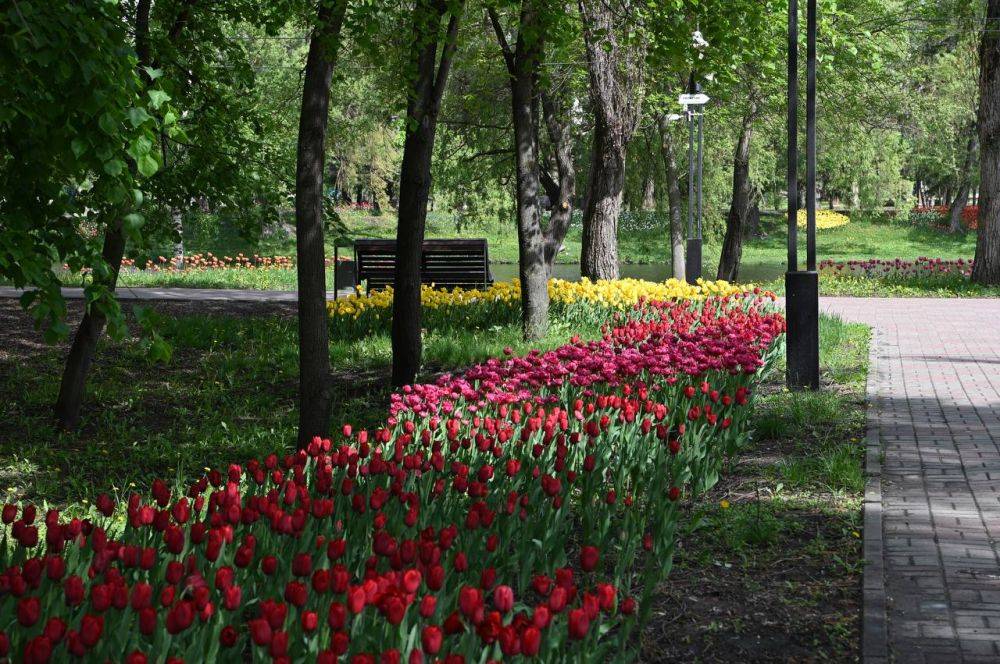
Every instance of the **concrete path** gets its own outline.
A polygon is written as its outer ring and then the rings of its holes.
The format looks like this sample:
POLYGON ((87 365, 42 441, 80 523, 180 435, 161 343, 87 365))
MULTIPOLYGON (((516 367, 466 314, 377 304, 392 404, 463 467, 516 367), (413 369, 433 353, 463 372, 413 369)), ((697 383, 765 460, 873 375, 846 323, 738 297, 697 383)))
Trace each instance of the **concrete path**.
MULTIPOLYGON (((224 301, 255 302, 297 302, 297 291, 220 289, 184 288, 153 288, 120 286, 116 292, 119 299, 128 300, 166 300, 189 301, 224 301)), ((83 299, 83 288, 63 288, 63 295, 70 299, 83 299)), ((23 291, 10 287, 0 287, 0 297, 20 297, 23 291)), ((354 292, 353 288, 340 290, 339 295, 343 297, 354 292)), ((334 291, 327 291, 327 299, 334 299, 334 291)))
POLYGON ((821 310, 872 325, 876 336, 873 373, 868 386, 875 405, 870 416, 875 442, 881 444, 882 458, 869 456, 869 469, 882 470, 869 478, 866 500, 865 552, 868 559, 865 575, 864 653, 866 662, 1000 662, 1000 384, 1000 300, 822 298, 821 310))

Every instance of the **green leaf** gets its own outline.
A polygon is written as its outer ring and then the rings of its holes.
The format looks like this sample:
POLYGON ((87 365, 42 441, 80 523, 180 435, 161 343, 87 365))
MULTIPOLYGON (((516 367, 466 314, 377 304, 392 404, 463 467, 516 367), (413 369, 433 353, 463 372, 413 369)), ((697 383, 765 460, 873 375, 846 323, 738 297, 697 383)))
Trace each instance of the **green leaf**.
POLYGON ((137 167, 140 173, 145 177, 150 177, 158 171, 159 165, 155 158, 148 154, 144 154, 137 161, 137 167))
POLYGON ((128 118, 133 127, 138 127, 151 118, 151 116, 141 107, 130 108, 128 112, 128 118))
POLYGON ((74 138, 71 142, 71 149, 75 157, 79 159, 86 151, 87 147, 86 143, 78 137, 79 138, 74 138))
POLYGON ((142 227, 145 222, 144 217, 138 213, 131 213, 123 216, 123 222, 124 226, 127 231, 135 231, 142 227))
POLYGON ((151 105, 153 109, 159 109, 162 104, 170 100, 171 98, 167 93, 161 90, 150 90, 148 94, 149 94, 151 105))
POLYGON ((125 162, 119 159, 112 159, 104 163, 104 171, 109 175, 116 177, 122 173, 126 166, 125 162))
POLYGON ((116 133, 118 129, 118 124, 115 119, 111 114, 106 112, 100 116, 98 123, 101 129, 107 134, 112 135, 116 133))
POLYGON ((148 136, 142 135, 131 142, 128 149, 128 153, 137 161, 144 155, 149 154, 152 148, 152 141, 148 136))
POLYGON ((155 338, 149 343, 148 357, 151 362, 168 363, 172 357, 172 346, 161 338, 155 338))
POLYGON ((163 72, 162 70, 146 66, 147 67, 142 67, 147 74, 150 80, 156 80, 162 76, 163 72))

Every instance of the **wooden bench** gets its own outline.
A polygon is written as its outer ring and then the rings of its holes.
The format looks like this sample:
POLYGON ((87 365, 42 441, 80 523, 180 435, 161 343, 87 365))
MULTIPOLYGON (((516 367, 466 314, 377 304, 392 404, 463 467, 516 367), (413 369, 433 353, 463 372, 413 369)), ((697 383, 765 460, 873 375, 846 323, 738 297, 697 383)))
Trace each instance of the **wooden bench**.
MULTIPOLYGON (((461 288, 465 289, 489 287, 493 282, 489 266, 487 239, 432 239, 424 241, 422 249, 421 272, 422 283, 444 289, 461 288)), ((378 239, 359 239, 354 241, 355 265, 355 286, 364 281, 368 292, 394 285, 396 262, 396 240, 378 239)))

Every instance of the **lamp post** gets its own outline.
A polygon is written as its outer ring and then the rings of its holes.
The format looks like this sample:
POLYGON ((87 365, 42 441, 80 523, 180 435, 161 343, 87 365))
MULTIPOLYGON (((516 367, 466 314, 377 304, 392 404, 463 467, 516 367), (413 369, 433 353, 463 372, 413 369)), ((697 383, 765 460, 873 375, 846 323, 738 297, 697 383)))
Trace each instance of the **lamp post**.
POLYGON ((689 130, 688 169, 688 222, 685 267, 685 275, 688 283, 693 284, 702 277, 702 233, 703 129, 704 106, 709 100, 708 96, 700 92, 700 86, 696 83, 692 75, 687 93, 680 95, 679 102, 685 109, 689 130), (695 136, 697 130, 697 152, 695 156, 695 136))
POLYGON ((806 199, 807 221, 807 253, 806 270, 799 270, 797 239, 798 189, 798 0, 789 0, 788 31, 788 157, 787 174, 788 198, 788 265, 785 277, 787 333, 786 338, 786 382, 790 389, 819 389, 818 280, 815 237, 816 212, 816 0, 807 0, 807 97, 806 101, 807 137, 807 194, 806 199))

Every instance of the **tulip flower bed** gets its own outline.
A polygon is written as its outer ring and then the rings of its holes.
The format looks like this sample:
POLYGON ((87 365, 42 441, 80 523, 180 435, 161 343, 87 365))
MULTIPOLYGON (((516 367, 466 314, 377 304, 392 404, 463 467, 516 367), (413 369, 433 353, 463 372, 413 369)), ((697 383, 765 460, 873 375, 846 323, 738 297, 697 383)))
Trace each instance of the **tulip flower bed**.
MULTIPOLYGON (((835 228, 849 224, 851 220, 847 215, 827 209, 817 209, 816 214, 816 229, 823 230, 835 228)), ((807 228, 808 216, 807 211, 803 209, 799 209, 797 215, 797 226, 800 228, 807 228)))
MULTIPOLYGON (((839 261, 825 260, 820 263, 821 280, 820 285, 823 295, 871 297, 1000 297, 1000 289, 973 283, 970 279, 973 263, 972 259, 950 259, 919 257, 913 260, 899 259, 876 259, 839 261)), ((781 284, 767 284, 773 288, 781 284)))
MULTIPOLYGON (((675 279, 659 282, 625 279, 592 282, 586 278, 576 282, 552 278, 549 283, 550 311, 552 318, 572 327, 583 325, 599 325, 613 315, 634 306, 641 300, 696 300, 713 296, 727 296, 752 290, 752 286, 735 285, 722 281, 700 281, 694 286, 675 279)), ((438 289, 426 284, 422 289, 422 326, 432 330, 463 329, 488 329, 504 325, 519 325, 521 318, 521 294, 519 281, 515 279, 497 283, 486 289, 438 289)), ((334 337, 359 339, 384 331, 391 323, 393 291, 388 288, 366 295, 362 293, 328 302, 331 331, 334 337)))
MULTIPOLYGON (((208 252, 187 255, 180 267, 172 256, 160 256, 144 261, 125 258, 120 276, 121 283, 126 286, 142 287, 232 288, 260 290, 296 290, 296 274, 294 257, 283 255, 266 256, 235 253, 228 255, 218 255, 208 252)), ((334 263, 332 258, 327 260, 328 281, 332 283, 334 263)))
POLYGON ((306 451, 209 472, 182 491, 156 480, 147 495, 132 494, 120 505, 103 495, 90 518, 65 520, 55 510, 41 516, 33 505, 6 505, 2 514, 6 570, 0 576, 0 653, 30 662, 82 658, 97 661, 242 661, 464 662, 522 658, 546 661, 630 661, 635 655, 635 630, 649 618, 652 592, 669 571, 681 500, 712 485, 724 456, 737 452, 746 437, 753 389, 775 357, 784 322, 764 298, 746 296, 675 302, 645 302, 612 318, 602 339, 490 362, 399 394, 383 427, 371 432, 344 427, 334 441, 315 439, 306 451))
MULTIPOLYGON (((935 206, 917 207, 912 210, 911 215, 911 219, 919 223, 928 219, 934 225, 943 229, 948 227, 950 222, 950 206, 935 206)), ((967 205, 962 209, 961 220, 964 228, 970 230, 976 230, 978 227, 979 205, 967 205)))
POLYGON ((951 260, 936 258, 920 257, 911 261, 897 258, 888 260, 878 259, 841 261, 825 260, 820 262, 819 269, 825 274, 840 276, 860 277, 868 279, 917 280, 926 280, 968 278, 975 262, 971 259, 967 260, 963 259, 951 260))

